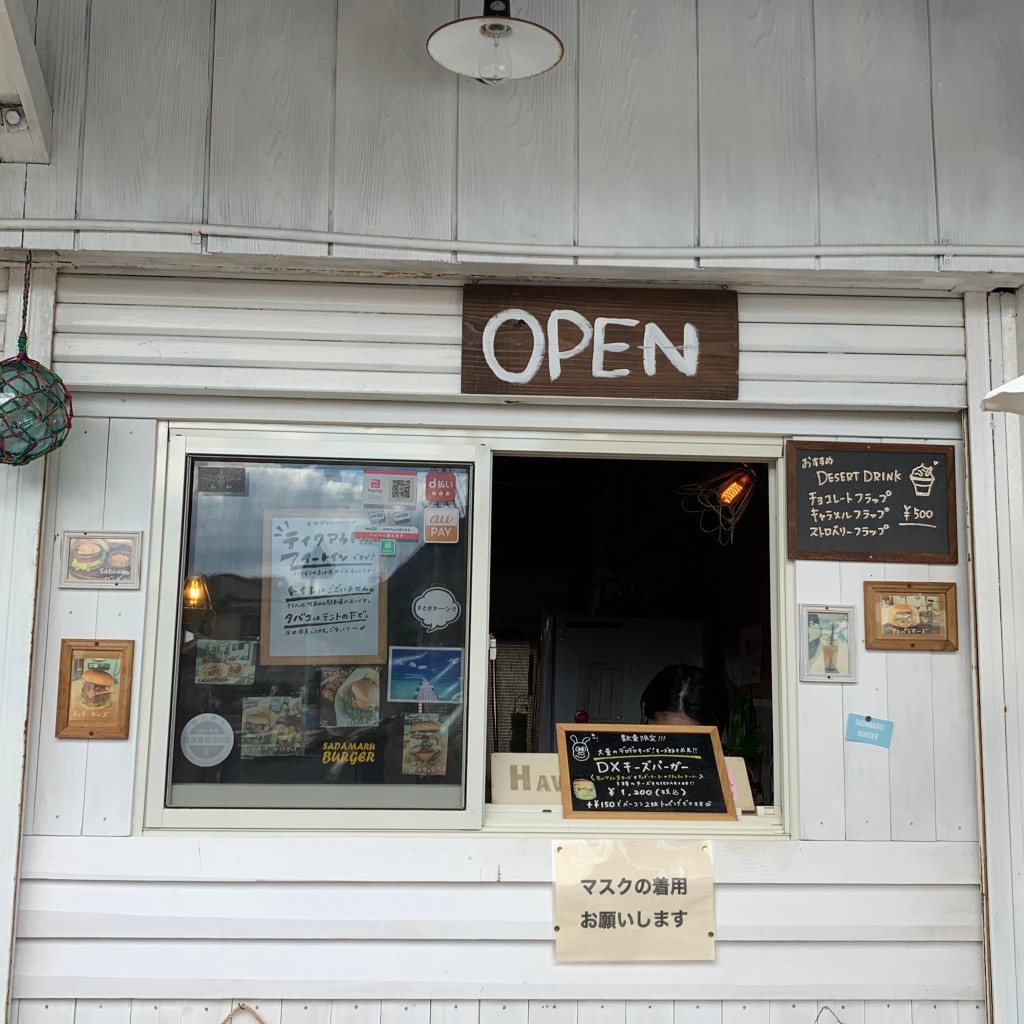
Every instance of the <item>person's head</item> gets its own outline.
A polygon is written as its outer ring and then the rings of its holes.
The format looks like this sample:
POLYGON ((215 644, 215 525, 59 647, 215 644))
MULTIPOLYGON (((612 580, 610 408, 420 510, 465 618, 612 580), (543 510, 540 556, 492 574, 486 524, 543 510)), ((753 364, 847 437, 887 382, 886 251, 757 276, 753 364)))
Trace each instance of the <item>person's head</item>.
POLYGON ((701 668, 685 664, 673 664, 665 667, 654 676, 643 692, 640 699, 642 721, 646 724, 679 725, 710 725, 723 729, 727 720, 728 700, 724 688, 717 681, 708 677, 701 668))

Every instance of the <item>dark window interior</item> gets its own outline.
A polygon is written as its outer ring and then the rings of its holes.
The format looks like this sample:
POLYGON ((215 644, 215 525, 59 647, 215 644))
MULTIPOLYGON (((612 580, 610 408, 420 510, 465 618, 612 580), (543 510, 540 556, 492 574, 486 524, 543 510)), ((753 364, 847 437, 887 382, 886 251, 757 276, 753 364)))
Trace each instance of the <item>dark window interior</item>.
POLYGON ((758 483, 729 543, 721 543, 715 515, 685 510, 677 488, 735 469, 738 463, 508 456, 495 458, 492 530, 490 628, 499 650, 492 671, 489 728, 491 750, 553 751, 553 724, 585 711, 591 722, 640 722, 639 695, 655 671, 672 662, 698 664, 729 692, 729 720, 721 730, 726 751, 746 757, 758 802, 772 803, 771 622, 767 467, 750 464, 758 483))

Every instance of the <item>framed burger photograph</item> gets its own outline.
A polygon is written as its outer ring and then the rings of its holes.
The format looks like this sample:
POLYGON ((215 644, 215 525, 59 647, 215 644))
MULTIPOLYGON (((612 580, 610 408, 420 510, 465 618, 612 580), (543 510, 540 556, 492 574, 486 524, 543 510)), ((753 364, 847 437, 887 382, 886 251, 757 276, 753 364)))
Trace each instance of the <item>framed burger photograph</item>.
POLYGON ((142 532, 82 532, 64 531, 59 586, 63 588, 120 589, 140 589, 140 568, 142 541, 142 532))
POLYGON ((864 585, 865 617, 865 648, 879 650, 954 651, 958 648, 956 583, 866 581, 864 585))
POLYGON ((57 738, 128 739, 129 731, 134 642, 130 640, 64 639, 61 643, 61 650, 55 734, 57 738))

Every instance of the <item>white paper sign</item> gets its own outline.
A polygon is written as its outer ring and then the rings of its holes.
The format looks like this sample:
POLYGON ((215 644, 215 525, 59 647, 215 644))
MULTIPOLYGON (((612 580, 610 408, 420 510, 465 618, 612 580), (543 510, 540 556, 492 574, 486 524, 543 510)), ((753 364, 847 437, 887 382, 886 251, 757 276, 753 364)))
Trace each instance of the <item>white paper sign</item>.
POLYGON ((381 626, 387 614, 381 585, 380 549, 377 540, 356 536, 365 524, 364 514, 326 515, 314 513, 267 512, 266 529, 261 658, 262 663, 347 663, 383 657, 381 626))

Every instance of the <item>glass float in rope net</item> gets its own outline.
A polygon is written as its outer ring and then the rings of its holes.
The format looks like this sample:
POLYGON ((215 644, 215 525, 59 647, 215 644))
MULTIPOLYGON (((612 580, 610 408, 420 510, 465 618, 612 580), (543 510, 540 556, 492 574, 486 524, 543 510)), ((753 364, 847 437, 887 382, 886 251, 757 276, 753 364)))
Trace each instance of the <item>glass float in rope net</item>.
POLYGON ((72 403, 70 394, 59 377, 47 368, 20 351, 18 355, 0 363, 0 462, 11 465, 23 465, 59 447, 65 440, 72 422, 72 403))

